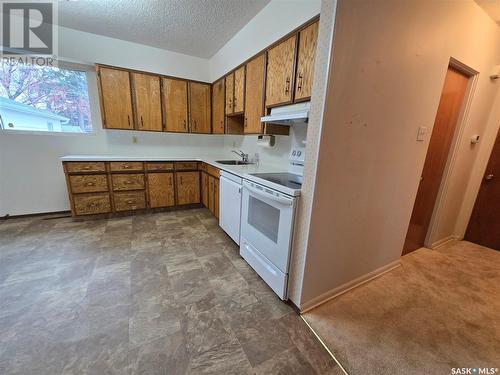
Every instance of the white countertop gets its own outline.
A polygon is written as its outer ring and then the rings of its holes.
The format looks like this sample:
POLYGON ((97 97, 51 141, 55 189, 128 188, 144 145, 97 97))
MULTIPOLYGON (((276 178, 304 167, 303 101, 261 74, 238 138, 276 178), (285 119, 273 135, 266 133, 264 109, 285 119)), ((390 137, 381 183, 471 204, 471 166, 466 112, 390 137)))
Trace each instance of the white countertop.
POLYGON ((180 157, 170 156, 154 157, 121 156, 99 155, 68 155, 60 158, 61 161, 85 162, 86 161, 199 161, 204 162, 245 179, 251 180, 257 183, 261 184, 289 195, 296 196, 300 195, 300 190, 293 189, 264 180, 251 175, 254 173, 274 173, 287 172, 287 166, 281 166, 258 163, 259 164, 235 165, 229 165, 217 163, 216 160, 232 160, 232 157, 215 157, 211 156, 207 157, 180 157))

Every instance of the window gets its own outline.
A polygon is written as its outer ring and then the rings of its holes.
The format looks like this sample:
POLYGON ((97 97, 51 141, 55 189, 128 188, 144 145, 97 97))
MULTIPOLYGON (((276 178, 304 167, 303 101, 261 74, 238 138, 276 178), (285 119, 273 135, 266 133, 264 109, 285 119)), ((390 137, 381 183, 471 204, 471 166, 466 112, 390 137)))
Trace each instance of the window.
POLYGON ((1 63, 0 76, 0 129, 31 131, 62 132, 73 133, 87 133, 92 131, 92 127, 87 79, 87 72, 83 69, 75 69, 63 67, 42 67, 10 62, 5 60, 1 63))

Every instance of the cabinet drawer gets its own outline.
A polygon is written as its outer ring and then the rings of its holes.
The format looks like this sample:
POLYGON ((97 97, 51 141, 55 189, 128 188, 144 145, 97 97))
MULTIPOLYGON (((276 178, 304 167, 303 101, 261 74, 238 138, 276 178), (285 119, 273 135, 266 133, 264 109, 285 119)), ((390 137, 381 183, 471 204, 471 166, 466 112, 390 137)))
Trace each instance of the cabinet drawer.
POLYGON ((175 169, 178 170, 197 170, 198 168, 197 162, 176 162, 175 165, 175 169))
POLYGON ((137 192, 123 192, 114 194, 114 202, 116 211, 124 211, 141 209, 145 209, 146 207, 145 193, 142 191, 137 192))
POLYGON ((146 163, 146 169, 149 171, 169 171, 174 169, 174 166, 172 162, 150 162, 146 163))
POLYGON ((108 191, 108 186, 107 175, 103 174, 97 175, 73 175, 69 177, 71 188, 72 193, 81 193, 100 192, 104 192, 108 191))
POLYGON ((127 171, 142 171, 143 169, 143 163, 141 162, 110 162, 110 169, 112 172, 127 171))
POLYGON ((206 169, 207 173, 217 178, 219 178, 220 174, 220 170, 217 168, 207 164, 206 169))
POLYGON ((111 212, 111 207, 109 194, 105 193, 103 194, 81 195, 76 195, 73 197, 75 212, 76 215, 83 215, 96 214, 107 213, 111 212))
POLYGON ((144 174, 112 174, 112 180, 113 190, 116 191, 131 190, 135 190, 144 189, 145 186, 144 181, 144 174))
POLYGON ((105 172, 106 170, 105 163, 103 162, 65 162, 66 170, 69 173, 80 173, 85 172, 89 173, 94 172, 105 172))

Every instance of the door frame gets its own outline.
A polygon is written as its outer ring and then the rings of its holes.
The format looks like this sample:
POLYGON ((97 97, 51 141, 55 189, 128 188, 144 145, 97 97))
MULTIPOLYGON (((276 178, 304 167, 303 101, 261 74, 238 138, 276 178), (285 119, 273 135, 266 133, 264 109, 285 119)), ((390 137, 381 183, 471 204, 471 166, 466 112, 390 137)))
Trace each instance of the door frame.
POLYGON ((434 205, 433 211, 423 246, 433 249, 441 246, 451 241, 459 239, 455 236, 449 236, 439 240, 432 242, 434 236, 437 230, 439 219, 443 210, 444 198, 448 191, 450 177, 455 165, 466 126, 469 121, 469 116, 471 105, 476 89, 479 76, 479 72, 471 67, 452 57, 451 56, 449 62, 446 67, 446 71, 451 67, 470 77, 463 101, 448 155, 438 193, 434 205))

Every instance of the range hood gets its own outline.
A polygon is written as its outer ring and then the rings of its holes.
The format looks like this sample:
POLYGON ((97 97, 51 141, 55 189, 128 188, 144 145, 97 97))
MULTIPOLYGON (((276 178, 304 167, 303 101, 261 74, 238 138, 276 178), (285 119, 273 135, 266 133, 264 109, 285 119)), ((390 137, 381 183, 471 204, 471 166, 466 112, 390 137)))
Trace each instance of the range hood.
POLYGON ((280 107, 272 108, 270 115, 261 117, 261 122, 266 123, 278 124, 283 125, 291 125, 300 124, 305 125, 308 121, 310 106, 310 102, 304 102, 280 107))

